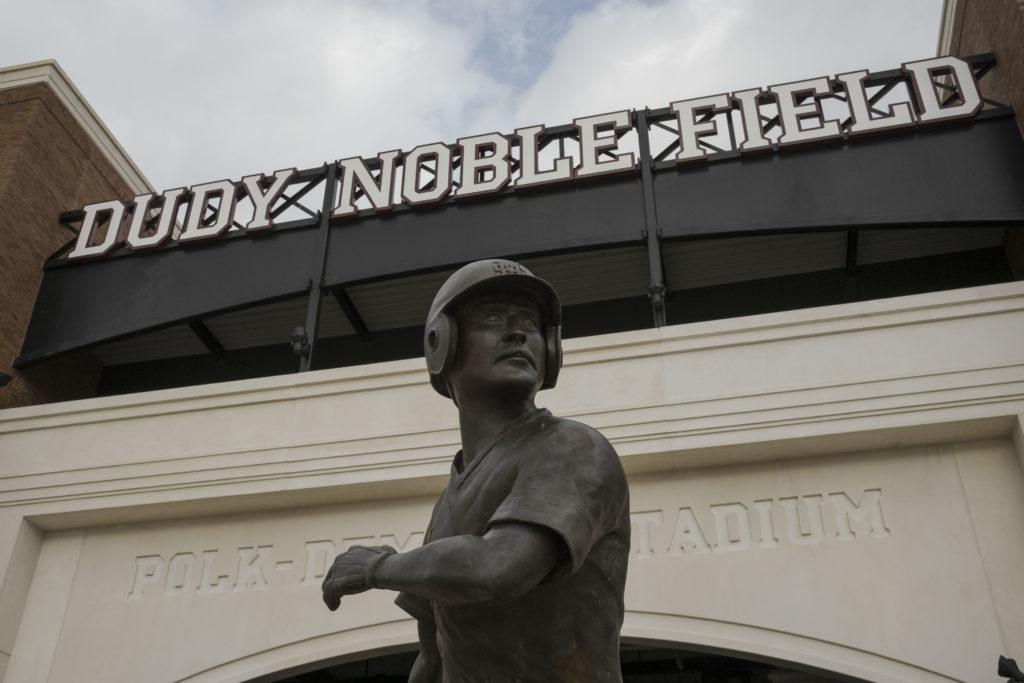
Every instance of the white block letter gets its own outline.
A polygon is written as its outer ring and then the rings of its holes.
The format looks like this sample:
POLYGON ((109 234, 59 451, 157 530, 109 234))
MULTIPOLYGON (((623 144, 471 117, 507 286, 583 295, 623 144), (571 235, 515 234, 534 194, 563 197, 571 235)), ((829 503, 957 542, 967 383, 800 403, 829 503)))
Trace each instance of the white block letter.
POLYGON ((853 522, 863 533, 865 526, 873 538, 885 538, 891 535, 885 524, 881 504, 881 491, 877 489, 863 491, 859 504, 855 505, 845 492, 833 493, 828 495, 835 508, 837 524, 837 539, 842 540, 852 540, 858 532, 852 527, 853 522))
POLYGON ((115 246, 120 226, 124 216, 125 204, 120 200, 112 200, 84 206, 85 215, 73 250, 68 253, 67 259, 70 260, 101 256, 106 254, 115 246), (100 216, 107 213, 108 219, 107 231, 101 244, 89 245, 100 216))
POLYGON ((140 599, 142 596, 142 589, 144 585, 157 582, 162 572, 163 564, 163 558, 158 555, 152 555, 148 556, 140 556, 136 558, 136 570, 132 586, 129 593, 129 599, 140 599))
POLYGON ((754 506, 758 513, 760 537, 759 542, 759 548, 774 548, 778 546, 778 540, 775 535, 774 526, 772 504, 772 500, 759 500, 754 502, 754 506))
POLYGON ((232 224, 236 202, 235 186, 229 180, 222 180, 194 186, 190 189, 193 195, 192 201, 187 215, 185 227, 178 238, 178 242, 184 242, 215 238, 224 232, 232 224), (213 221, 210 225, 205 225, 204 215, 212 198, 219 195, 220 201, 213 221))
POLYGON ((273 204, 280 198, 292 177, 297 173, 297 169, 292 168, 275 171, 274 180, 265 193, 262 189, 266 176, 262 174, 256 174, 243 177, 242 182, 253 203, 253 217, 245 226, 245 231, 253 231, 271 229, 274 223, 269 214, 273 204))
POLYGON ((407 154, 404 161, 402 196, 406 203, 414 205, 439 201, 447 195, 451 187, 452 163, 452 154, 450 149, 442 143, 433 143, 416 147, 407 154), (434 157, 436 164, 433 181, 425 186, 421 184, 421 172, 427 169, 422 168, 423 159, 434 157))
POLYGON ((904 102, 897 103, 889 106, 888 115, 872 118, 864 83, 869 73, 865 70, 836 75, 836 80, 843 83, 851 113, 852 122, 849 128, 850 135, 854 135, 914 125, 913 117, 908 103, 904 102))
POLYGON ((234 588, 236 592, 243 591, 251 588, 255 590, 266 590, 267 582, 263 569, 263 562, 270 557, 272 546, 262 546, 255 548, 238 548, 238 570, 234 588))
POLYGON ((681 555, 683 550, 697 554, 708 553, 710 548, 691 508, 687 507, 679 509, 672 540, 669 549, 669 555, 681 555))
POLYGON ((919 116, 920 123, 970 117, 977 113, 983 106, 979 90, 970 66, 964 61, 952 56, 947 56, 903 64, 903 71, 910 75, 921 109, 919 116), (959 96, 960 102, 943 106, 940 100, 939 93, 932 79, 933 75, 950 75, 959 96))
POLYGON ((306 542, 306 558, 302 585, 320 585, 329 567, 333 562, 337 553, 335 544, 330 540, 306 542))
POLYGON ((616 131, 632 128, 629 110, 623 110, 617 112, 575 119, 573 120, 579 132, 581 159, 575 173, 577 177, 582 177, 628 171, 636 167, 633 152, 620 155, 615 152, 618 142, 616 131), (599 158, 602 152, 612 153, 612 158, 603 160, 599 158), (598 136, 598 132, 610 132, 610 134, 598 136))
POLYGON ((214 569, 214 565, 218 551, 216 550, 202 551, 202 573, 198 593, 203 594, 220 593, 226 589, 228 575, 216 575, 214 569))
POLYGON ((732 92, 732 98, 737 105, 741 114, 741 122, 744 132, 745 141, 738 146, 741 153, 767 149, 771 149, 771 141, 765 137, 761 120, 758 101, 762 93, 761 88, 732 92))
POLYGON ((139 250, 158 247, 170 236, 173 225, 180 203, 188 195, 184 187, 168 190, 163 193, 163 203, 156 229, 151 235, 142 235, 148 221, 147 215, 154 195, 151 193, 135 197, 136 204, 126 239, 127 246, 133 250, 139 250))
POLYGON ((706 150, 700 146, 698 139, 700 136, 717 133, 717 126, 713 118, 700 123, 696 119, 697 113, 726 111, 730 109, 730 101, 725 94, 681 101, 671 103, 671 109, 676 115, 679 128, 680 150, 675 157, 677 162, 681 162, 706 158, 706 150))
POLYGON ((497 133, 491 133, 458 139, 458 143, 461 148, 462 184, 454 193, 455 198, 498 192, 508 184, 510 177, 509 155, 510 145, 507 138, 497 133), (489 174, 490 178, 485 179, 489 174))
POLYGON ((768 89, 777 97, 780 121, 783 132, 779 139, 780 147, 824 139, 841 137, 839 123, 834 119, 824 120, 820 127, 803 129, 800 122, 809 119, 821 120, 820 96, 831 94, 832 90, 829 80, 825 76, 798 82, 772 86, 768 89), (803 104, 797 104, 798 95, 811 94, 811 101, 803 104))
POLYGON ((354 191, 357 183, 376 212, 388 210, 393 206, 393 188, 396 171, 395 161, 401 152, 397 149, 378 154, 379 170, 377 180, 360 157, 347 158, 339 161, 338 166, 342 173, 342 184, 338 203, 332 213, 332 217, 337 217, 356 214, 358 210, 355 205, 354 191))
POLYGON ((810 545, 820 543, 824 535, 822 512, 822 495, 813 495, 801 497, 805 506, 809 529, 803 532, 799 511, 797 511, 798 497, 782 498, 778 501, 786 512, 788 534, 791 541, 798 545, 810 545))
POLYGON ((186 594, 192 590, 192 578, 195 561, 195 557, 191 552, 175 554, 169 561, 165 586, 165 595, 172 597, 186 594))
POLYGON ((742 550, 749 548, 751 539, 749 520, 749 514, 746 507, 740 503, 730 503, 710 506, 715 519, 717 540, 715 548, 716 552, 742 550), (730 519, 735 521, 735 525, 730 525, 730 519))
POLYGON ((562 181, 572 178, 572 164, 571 157, 560 157, 554 160, 554 168, 543 171, 538 170, 539 162, 539 150, 538 139, 544 130, 544 126, 538 125, 529 127, 517 128, 514 132, 520 140, 520 175, 515 184, 516 188, 562 181))
POLYGON ((653 555, 653 549, 650 536, 650 529, 652 525, 661 525, 663 520, 662 510, 651 511, 631 513, 630 516, 631 523, 636 525, 637 532, 633 537, 634 540, 632 544, 639 559, 650 559, 653 555))

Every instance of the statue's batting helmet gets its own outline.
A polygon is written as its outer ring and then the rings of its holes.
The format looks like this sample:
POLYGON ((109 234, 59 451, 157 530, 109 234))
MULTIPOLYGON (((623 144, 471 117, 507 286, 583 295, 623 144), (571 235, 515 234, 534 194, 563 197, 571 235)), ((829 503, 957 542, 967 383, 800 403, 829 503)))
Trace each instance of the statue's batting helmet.
POLYGON ((511 261, 495 259, 474 262, 462 267, 449 277, 436 294, 427 317, 424 339, 425 356, 432 386, 445 397, 454 398, 445 379, 445 371, 450 368, 457 352, 457 323, 452 313, 457 306, 471 296, 492 290, 525 293, 536 299, 541 315, 546 344, 545 372, 541 389, 555 387, 562 360, 561 337, 561 307, 556 293, 546 281, 534 275, 522 265, 511 261))

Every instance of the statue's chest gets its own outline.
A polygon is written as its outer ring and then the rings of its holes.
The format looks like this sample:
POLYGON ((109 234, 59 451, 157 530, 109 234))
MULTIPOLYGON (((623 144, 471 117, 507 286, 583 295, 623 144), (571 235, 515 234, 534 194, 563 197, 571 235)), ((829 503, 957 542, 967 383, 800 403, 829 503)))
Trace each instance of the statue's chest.
POLYGON ((464 477, 453 476, 436 509, 431 524, 430 540, 463 534, 482 535, 486 532, 490 518, 512 492, 520 469, 520 464, 514 454, 496 451, 487 455, 487 462, 482 462, 464 477))

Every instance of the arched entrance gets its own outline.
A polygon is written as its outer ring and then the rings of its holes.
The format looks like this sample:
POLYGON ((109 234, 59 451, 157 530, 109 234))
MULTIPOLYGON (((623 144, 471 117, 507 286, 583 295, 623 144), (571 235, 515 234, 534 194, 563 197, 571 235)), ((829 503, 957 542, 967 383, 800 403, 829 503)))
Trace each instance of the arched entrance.
MULTIPOLYGON (((746 658, 742 654, 710 652, 669 645, 656 646, 624 642, 621 648, 620 655, 624 683, 825 683, 832 681, 848 682, 861 680, 840 675, 797 668, 790 663, 769 662, 746 658)), ((332 665, 306 672, 258 679, 275 683, 406 683, 416 652, 402 652, 332 665)))
MULTIPOLYGON (((865 650, 809 636, 733 623, 663 614, 659 615, 627 611, 622 633, 620 657, 624 683, 802 683, 857 682, 895 683, 910 680, 932 683, 948 683, 954 679, 939 672, 865 650)), ((197 683, 245 681, 252 683, 370 683, 406 682, 416 656, 416 647, 404 620, 385 627, 371 627, 319 639, 313 648, 301 643, 209 670, 194 679, 197 683), (376 642, 380 647, 365 647, 376 642)))

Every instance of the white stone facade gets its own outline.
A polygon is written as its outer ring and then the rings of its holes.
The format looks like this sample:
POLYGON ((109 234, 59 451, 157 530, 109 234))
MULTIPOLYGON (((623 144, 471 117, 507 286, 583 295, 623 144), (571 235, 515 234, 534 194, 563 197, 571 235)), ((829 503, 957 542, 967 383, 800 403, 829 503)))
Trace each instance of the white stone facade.
MULTIPOLYGON (((558 388, 541 394, 539 404, 600 429, 618 449, 630 478, 634 529, 623 638, 635 643, 674 643, 775 659, 874 681, 994 681, 997 655, 1021 656, 1024 636, 1024 282, 570 340, 558 388)), ((415 627, 381 590, 346 598, 337 614, 325 610, 318 585, 328 558, 351 542, 384 542, 407 548, 420 542, 433 499, 443 486, 458 439, 456 411, 430 389, 422 361, 397 362, 1 411, 0 423, 0 678, 11 683, 42 681, 236 681, 414 647, 415 627)))

